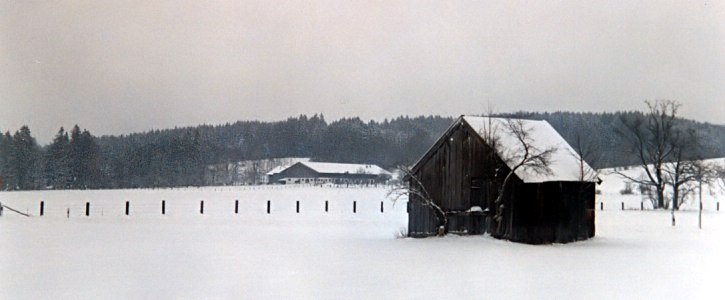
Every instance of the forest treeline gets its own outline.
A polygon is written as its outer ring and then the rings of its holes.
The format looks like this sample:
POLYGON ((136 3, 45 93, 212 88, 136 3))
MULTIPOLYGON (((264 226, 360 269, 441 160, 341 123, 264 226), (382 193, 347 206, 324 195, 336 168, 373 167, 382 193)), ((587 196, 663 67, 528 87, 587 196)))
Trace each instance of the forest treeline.
MULTIPOLYGON (((160 130, 126 135, 95 137, 88 131, 76 126, 68 132, 61 127, 50 144, 43 146, 38 145, 29 128, 24 126, 12 134, 8 131, 0 137, 0 174, 3 190, 124 188, 194 186, 208 185, 204 175, 209 165, 259 159, 285 157, 310 157, 316 161, 376 164, 389 169, 414 163, 452 123, 453 118, 437 116, 401 117, 379 121, 363 121, 358 118, 345 118, 328 123, 322 115, 301 116, 275 122, 245 121, 221 125, 208 125, 160 130)), ((622 139, 616 132, 624 119, 643 117, 642 112, 590 113, 558 112, 550 113, 518 112, 499 115, 522 118, 546 120, 571 143, 578 137, 596 151, 590 162, 596 168, 636 164, 636 159, 624 150, 622 139)), ((695 130, 701 138, 703 148, 701 152, 704 158, 725 157, 725 126, 680 119, 679 125, 695 130)))

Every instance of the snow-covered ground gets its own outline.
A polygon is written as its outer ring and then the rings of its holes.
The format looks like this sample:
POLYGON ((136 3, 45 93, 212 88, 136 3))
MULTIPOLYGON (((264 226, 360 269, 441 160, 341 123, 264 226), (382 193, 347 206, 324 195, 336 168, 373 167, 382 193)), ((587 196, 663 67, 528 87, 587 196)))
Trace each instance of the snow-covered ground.
POLYGON ((706 208, 702 230, 697 229, 697 211, 678 212, 678 227, 671 227, 668 211, 619 210, 617 194, 603 193, 600 200, 605 201, 605 211, 596 211, 597 235, 593 239, 577 243, 533 246, 497 240, 484 236, 449 236, 444 238, 410 239, 395 238, 406 227, 405 203, 398 203, 393 208, 384 188, 265 187, 249 187, 153 190, 26 192, 0 193, 0 202, 37 216, 28 219, 7 211, 0 219, 0 299, 197 298, 394 299, 447 299, 456 297, 473 299, 537 299, 624 298, 645 299, 722 298, 725 267, 725 213, 706 208), (40 200, 46 203, 45 217, 37 217, 40 200), (91 202, 91 215, 86 218, 84 211, 85 202, 91 202), (167 201, 167 215, 161 215, 161 200, 167 201), (130 216, 125 216, 125 201, 131 202, 130 216), (200 215, 200 200, 205 200, 205 213, 200 215), (234 214, 234 200, 239 200, 239 214, 234 214), (272 203, 271 215, 266 213, 266 200, 272 203), (329 201, 329 213, 324 211, 324 201, 329 201), (296 213, 296 201, 300 201, 300 213, 296 213), (384 203, 384 213, 380 212, 380 201, 384 203))
MULTIPOLYGON (((602 179, 602 184, 597 186, 597 190, 602 194, 598 194, 598 204, 603 201, 605 209, 620 209, 623 202, 625 209, 652 209, 652 204, 647 195, 641 195, 638 184, 629 184, 634 194, 621 194, 629 182, 614 171, 616 171, 632 178, 646 178, 643 169, 637 165, 632 167, 600 170, 599 178, 602 179)), ((725 205, 725 191, 720 184, 714 183, 711 185, 707 184, 703 185, 703 208, 706 210, 717 210, 717 202, 724 202, 720 205, 725 205)), ((685 201, 681 207, 681 210, 698 210, 699 202, 698 192, 696 190, 692 193, 688 194, 685 201)), ((706 164, 707 163, 725 166, 725 158, 705 160, 706 164)), ((671 189, 666 191, 668 197, 671 197, 671 189)), ((725 210, 725 206, 720 208, 725 210)))

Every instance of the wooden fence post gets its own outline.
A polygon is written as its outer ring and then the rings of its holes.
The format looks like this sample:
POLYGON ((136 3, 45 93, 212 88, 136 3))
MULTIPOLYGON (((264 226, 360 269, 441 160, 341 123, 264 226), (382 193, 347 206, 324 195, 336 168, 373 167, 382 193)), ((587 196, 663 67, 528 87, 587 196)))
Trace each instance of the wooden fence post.
POLYGON ((126 201, 125 204, 125 215, 127 215, 128 217, 129 213, 130 205, 129 201, 126 201))
POLYGON ((85 215, 88 216, 89 216, 90 212, 90 203, 88 202, 86 202, 85 209, 85 215))
POLYGON ((384 203, 382 200, 380 203, 380 212, 383 213, 384 213, 384 203))
POLYGON ((271 202, 269 199, 267 202, 267 214, 270 214, 271 210, 271 202))
POLYGON ((353 213, 356 213, 356 201, 353 201, 353 213))
POLYGON ((162 216, 163 215, 165 215, 166 206, 165 204, 165 200, 162 200, 161 207, 162 216))
POLYGON ((239 206, 239 200, 235 200, 235 210, 234 208, 235 214, 238 214, 239 206))
POLYGON ((328 212, 328 208, 329 208, 327 199, 325 202, 325 212, 328 212))
POLYGON ((202 199, 200 202, 200 214, 204 214, 204 202, 202 199))
POLYGON ((42 216, 44 215, 44 201, 41 201, 40 204, 40 210, 39 215, 42 216))
POLYGON ((300 209, 300 202, 298 201, 296 201, 296 213, 299 213, 300 209))

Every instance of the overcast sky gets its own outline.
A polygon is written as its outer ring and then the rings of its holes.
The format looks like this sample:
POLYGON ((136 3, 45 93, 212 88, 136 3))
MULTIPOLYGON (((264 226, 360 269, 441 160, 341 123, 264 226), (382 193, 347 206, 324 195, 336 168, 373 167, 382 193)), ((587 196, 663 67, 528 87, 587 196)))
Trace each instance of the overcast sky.
POLYGON ((498 111, 535 110, 607 111, 644 109, 643 100, 670 99, 683 102, 682 116, 725 125, 725 3, 709 1, 317 1, 311 3, 260 1, 213 2, 209 1, 1 1, 0 6, 0 130, 15 130, 26 123, 43 144, 48 142, 60 126, 69 127, 77 123, 96 135, 125 133, 201 123, 216 124, 241 120, 278 120, 301 114, 323 113, 328 121, 348 116, 379 120, 400 115, 438 114, 451 116, 485 112, 489 104, 498 111))

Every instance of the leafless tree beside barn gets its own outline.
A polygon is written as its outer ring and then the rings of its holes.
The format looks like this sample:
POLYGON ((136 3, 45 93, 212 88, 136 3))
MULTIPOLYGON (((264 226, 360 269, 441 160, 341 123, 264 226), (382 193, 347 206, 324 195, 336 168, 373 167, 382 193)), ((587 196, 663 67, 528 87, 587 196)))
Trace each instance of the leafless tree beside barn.
MULTIPOLYGON (((693 159, 693 150, 697 150, 697 146, 689 143, 695 140, 686 141, 687 133, 682 132, 677 126, 677 112, 681 105, 677 102, 670 100, 659 100, 654 102, 645 101, 649 111, 644 115, 620 119, 623 125, 621 129, 617 130, 617 134, 625 141, 625 153, 631 153, 636 156, 639 166, 645 174, 644 178, 636 178, 619 171, 617 173, 630 181, 645 186, 650 187, 654 190, 653 207, 658 208, 664 208, 668 207, 666 192, 668 180, 674 184, 679 180, 671 181, 681 175, 685 165, 677 166, 673 169, 668 171, 667 163, 676 160, 681 161, 693 159)), ((677 207, 676 200, 673 206, 677 207)))
MULTIPOLYGON (((567 242, 589 238, 594 235, 594 190, 592 177, 583 182, 579 164, 574 151, 558 133, 546 121, 519 120, 463 116, 454 123, 407 173, 409 216, 409 235, 416 237, 430 236, 447 232, 462 234, 480 234, 488 232, 494 237, 527 243, 567 242), (552 161, 557 171, 552 173, 552 161)), ((584 162, 585 173, 591 173, 590 167, 584 162)))

